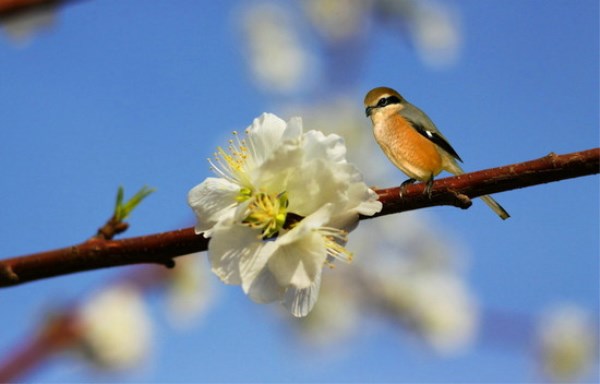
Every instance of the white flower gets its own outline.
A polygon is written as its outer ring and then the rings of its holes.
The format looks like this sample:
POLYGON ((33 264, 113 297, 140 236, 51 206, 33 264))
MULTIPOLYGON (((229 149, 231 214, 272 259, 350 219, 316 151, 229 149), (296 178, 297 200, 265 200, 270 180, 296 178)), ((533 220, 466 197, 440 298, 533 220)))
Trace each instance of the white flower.
POLYGON ((239 284, 254 301, 262 303, 280 300, 296 316, 305 316, 312 308, 318 296, 322 267, 335 259, 350 260, 352 255, 344 248, 348 233, 357 223, 359 214, 372 215, 382 209, 376 194, 365 185, 358 170, 346 161, 344 141, 337 135, 328 135, 315 131, 303 133, 301 118, 293 118, 287 123, 272 114, 263 114, 246 130, 247 138, 231 141, 228 151, 219 148, 212 163, 214 172, 221 178, 209 178, 189 192, 188 200, 198 219, 196 231, 211 239, 208 252, 213 272, 227 284, 239 284))
POLYGON ((93 297, 83 306, 78 314, 77 323, 81 333, 81 346, 89 360, 100 368, 113 369, 119 369, 128 368, 141 361, 150 349, 152 329, 150 318, 139 292, 134 288, 124 285, 119 285, 103 291, 93 297))
POLYGON ((563 305, 548 312, 542 317, 538 333, 538 339, 543 373, 547 376, 558 381, 573 381, 579 379, 589 372, 595 360, 597 363, 598 337, 597 330, 593 323, 590 314, 575 305, 563 305))

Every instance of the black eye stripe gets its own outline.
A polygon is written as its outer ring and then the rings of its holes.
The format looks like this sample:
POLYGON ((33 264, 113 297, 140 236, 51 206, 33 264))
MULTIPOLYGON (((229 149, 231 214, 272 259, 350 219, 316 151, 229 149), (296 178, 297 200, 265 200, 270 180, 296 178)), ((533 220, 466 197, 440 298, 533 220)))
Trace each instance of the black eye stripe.
POLYGON ((399 98, 396 96, 391 96, 387 98, 388 100, 387 104, 400 104, 401 102, 400 98, 399 98))
POLYGON ((401 100, 396 96, 392 96, 394 95, 383 98, 380 99, 377 104, 378 107, 382 107, 386 106, 390 104, 397 104, 401 103, 401 100))

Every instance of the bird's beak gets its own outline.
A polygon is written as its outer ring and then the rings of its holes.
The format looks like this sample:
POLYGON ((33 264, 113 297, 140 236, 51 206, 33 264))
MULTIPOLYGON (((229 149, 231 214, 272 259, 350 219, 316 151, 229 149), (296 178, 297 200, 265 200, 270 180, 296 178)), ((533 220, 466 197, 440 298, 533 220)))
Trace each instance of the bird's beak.
POLYGON ((371 116, 373 107, 367 107, 365 110, 366 117, 370 117, 371 116))

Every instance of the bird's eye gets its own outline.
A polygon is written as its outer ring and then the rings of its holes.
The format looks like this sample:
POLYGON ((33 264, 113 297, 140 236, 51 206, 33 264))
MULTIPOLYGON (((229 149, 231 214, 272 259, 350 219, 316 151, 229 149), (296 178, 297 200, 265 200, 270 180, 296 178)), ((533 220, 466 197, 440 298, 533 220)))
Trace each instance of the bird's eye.
POLYGON ((386 97, 387 98, 382 98, 378 101, 377 106, 378 107, 383 107, 387 105, 388 103, 388 98, 386 97))

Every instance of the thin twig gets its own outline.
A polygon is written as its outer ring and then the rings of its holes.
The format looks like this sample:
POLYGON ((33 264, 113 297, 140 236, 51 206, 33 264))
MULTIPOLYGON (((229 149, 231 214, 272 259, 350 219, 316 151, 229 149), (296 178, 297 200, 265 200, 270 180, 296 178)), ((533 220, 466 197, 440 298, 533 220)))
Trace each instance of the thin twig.
POLYGON ((0 362, 0 382, 5 383, 14 382, 22 377, 25 372, 30 373, 40 366, 40 364, 54 354, 75 342, 79 336, 79 332, 72 312, 67 310, 63 313, 59 313, 55 318, 49 320, 41 329, 38 334, 34 335, 30 340, 16 346, 6 358, 6 359, 0 362))

